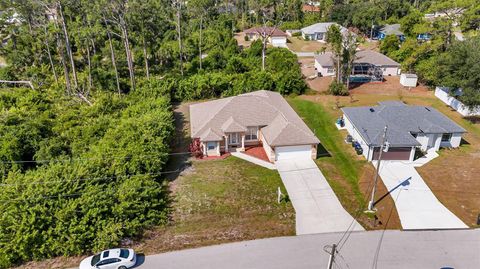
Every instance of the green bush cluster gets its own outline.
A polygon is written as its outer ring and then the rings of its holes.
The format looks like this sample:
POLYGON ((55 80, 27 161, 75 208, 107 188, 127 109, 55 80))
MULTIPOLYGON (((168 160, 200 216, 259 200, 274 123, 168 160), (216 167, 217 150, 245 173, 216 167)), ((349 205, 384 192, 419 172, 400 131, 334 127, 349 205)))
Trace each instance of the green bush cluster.
POLYGON ((94 104, 92 108, 73 100, 29 89, 1 90, 0 95, 0 180, 1 189, 0 198, 0 268, 5 268, 20 262, 63 255, 77 255, 119 245, 122 239, 137 236, 148 226, 166 222, 168 214, 168 195, 160 174, 168 158, 169 142, 174 129, 169 95, 162 91, 154 81, 149 83, 141 83, 140 89, 130 95, 121 97, 107 93, 99 93, 94 96, 94 104))

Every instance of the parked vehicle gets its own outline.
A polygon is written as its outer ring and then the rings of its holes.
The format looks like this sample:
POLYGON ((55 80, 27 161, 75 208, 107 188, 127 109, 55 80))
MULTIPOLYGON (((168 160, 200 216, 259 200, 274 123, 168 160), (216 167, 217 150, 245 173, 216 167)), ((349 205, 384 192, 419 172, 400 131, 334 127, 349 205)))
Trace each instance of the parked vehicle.
POLYGON ((98 254, 85 258, 80 264, 79 269, 127 269, 133 267, 136 263, 136 254, 133 249, 111 249, 109 250, 105 250, 98 254))
POLYGON ((344 127, 345 125, 344 119, 342 118, 338 118, 336 122, 340 127, 344 127))
POLYGON ((352 143, 353 139, 354 138, 350 135, 347 135, 345 141, 348 143, 352 143))

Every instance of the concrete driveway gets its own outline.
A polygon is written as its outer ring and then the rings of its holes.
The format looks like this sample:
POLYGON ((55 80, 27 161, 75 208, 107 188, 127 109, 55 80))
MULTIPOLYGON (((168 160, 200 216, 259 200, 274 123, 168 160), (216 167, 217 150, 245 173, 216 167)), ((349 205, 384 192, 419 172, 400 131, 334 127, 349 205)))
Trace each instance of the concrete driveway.
POLYGON ((293 206, 296 212, 296 234, 307 234, 345 231, 354 222, 354 231, 364 231, 363 227, 347 213, 340 203, 338 199, 314 161, 310 159, 290 159, 286 160, 275 161, 276 166, 288 193, 293 206))
MULTIPOLYGON (((429 229, 460 229, 469 228, 463 222, 443 205, 435 196, 416 170, 413 163, 406 163, 399 161, 383 161, 381 165, 379 173, 388 190, 392 190, 391 195, 395 203, 402 226, 404 230, 429 229)), ((376 166, 376 161, 372 163, 376 166)))

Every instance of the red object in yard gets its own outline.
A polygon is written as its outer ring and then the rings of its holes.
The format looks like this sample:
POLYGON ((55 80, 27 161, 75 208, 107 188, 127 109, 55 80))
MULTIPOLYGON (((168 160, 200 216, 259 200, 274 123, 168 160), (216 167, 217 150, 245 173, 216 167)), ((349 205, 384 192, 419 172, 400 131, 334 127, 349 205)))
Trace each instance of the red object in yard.
POLYGON ((189 150, 195 158, 199 159, 203 158, 204 154, 203 155, 203 150, 201 145, 200 140, 199 138, 194 138, 190 145, 189 146, 189 150))

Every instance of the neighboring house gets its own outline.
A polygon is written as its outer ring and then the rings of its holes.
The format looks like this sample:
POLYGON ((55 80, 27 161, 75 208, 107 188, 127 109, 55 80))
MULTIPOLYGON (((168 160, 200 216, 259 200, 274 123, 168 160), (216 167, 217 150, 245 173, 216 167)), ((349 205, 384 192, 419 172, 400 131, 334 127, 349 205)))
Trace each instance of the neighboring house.
POLYGON ((268 37, 267 43, 268 41, 272 46, 277 47, 286 47, 287 39, 287 34, 279 29, 274 27, 253 27, 255 28, 251 28, 244 31, 245 35, 247 36, 249 40, 254 41, 258 39, 261 39, 263 35, 264 36, 268 37))
POLYGON ((457 97, 463 95, 462 90, 458 90, 454 92, 453 97, 450 93, 450 89, 445 87, 436 87, 435 92, 435 96, 445 103, 446 104, 464 116, 480 116, 480 107, 479 107, 475 109, 470 109, 466 106, 460 101, 455 97, 457 97))
POLYGON ((423 151, 427 151, 432 149, 436 151, 441 147, 459 147, 462 137, 466 130, 461 127, 447 117, 431 107, 417 106, 410 106, 398 101, 385 101, 376 106, 368 107, 350 107, 342 108, 345 127, 354 140, 360 143, 363 150, 363 154, 369 161, 378 160, 383 135, 385 126, 388 126, 386 139, 388 144, 388 151, 382 153, 382 160, 402 160, 413 161, 417 147, 423 151))
POLYGON ((400 39, 399 40, 403 41, 405 40, 405 36, 403 32, 400 29, 401 25, 399 24, 390 24, 392 25, 387 24, 379 28, 376 32, 376 37, 378 40, 382 40, 386 38, 386 36, 390 35, 394 35, 398 37, 400 39))
POLYGON ((319 13, 320 11, 320 7, 315 5, 307 4, 303 4, 302 9, 303 12, 306 13, 310 13, 308 12, 315 13, 319 13))
POLYGON ((191 137, 200 139, 203 150, 205 156, 219 156, 227 152, 236 151, 245 151, 246 147, 262 145, 270 162, 282 159, 301 158, 316 158, 318 139, 279 93, 262 90, 236 96, 190 105, 191 137))
POLYGON ((432 35, 428 33, 421 33, 423 34, 418 34, 417 36, 417 40, 422 41, 429 41, 432 37, 432 35))
POLYGON ((326 41, 328 29, 333 25, 337 25, 342 33, 343 34, 345 34, 349 31, 346 28, 336 23, 330 22, 327 22, 323 23, 317 23, 301 29, 302 33, 302 37, 307 40, 311 40, 326 41))
MULTIPOLYGON (((378 52, 370 50, 363 50, 356 53, 357 58, 354 62, 354 66, 352 72, 352 76, 380 76, 378 80, 383 79, 383 76, 395 76, 399 74, 401 65, 390 58, 378 52)), ((334 57, 332 52, 326 52, 315 56, 315 68, 320 76, 335 76, 335 70, 333 58, 334 57)))

